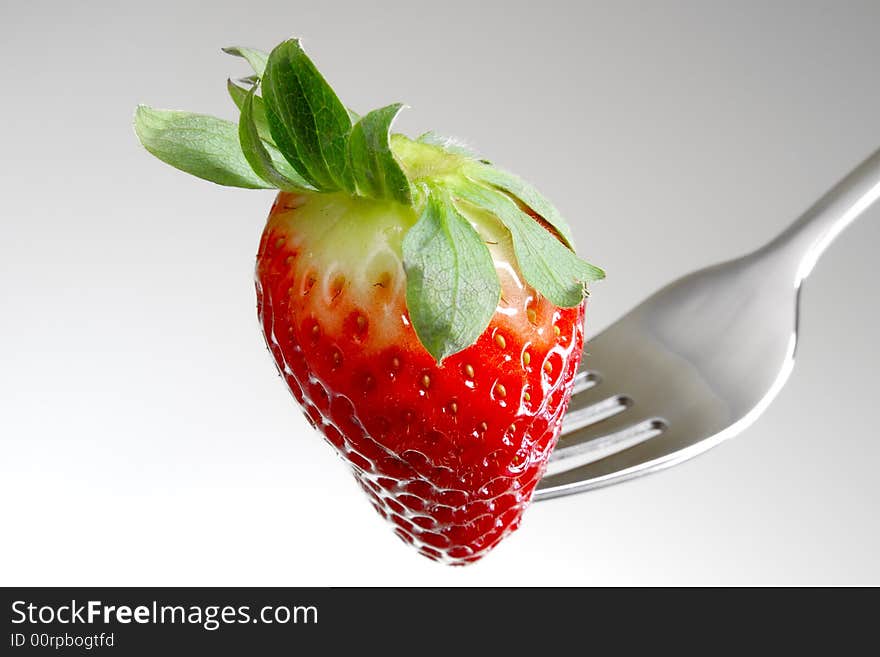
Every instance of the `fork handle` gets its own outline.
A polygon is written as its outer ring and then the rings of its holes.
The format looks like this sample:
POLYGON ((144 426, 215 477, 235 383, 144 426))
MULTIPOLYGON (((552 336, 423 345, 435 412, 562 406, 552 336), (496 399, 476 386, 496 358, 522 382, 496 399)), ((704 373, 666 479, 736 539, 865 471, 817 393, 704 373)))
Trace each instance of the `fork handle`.
POLYGON ((796 268, 796 286, 809 275, 819 258, 838 235, 851 223, 880 198, 880 150, 877 150, 833 187, 798 219, 777 237, 757 252, 763 254, 787 254, 796 268))

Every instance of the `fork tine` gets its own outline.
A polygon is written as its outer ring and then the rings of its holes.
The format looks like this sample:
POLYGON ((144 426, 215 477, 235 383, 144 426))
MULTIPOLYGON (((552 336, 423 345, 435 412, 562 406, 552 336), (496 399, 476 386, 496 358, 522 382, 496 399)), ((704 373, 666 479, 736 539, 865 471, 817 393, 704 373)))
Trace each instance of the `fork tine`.
MULTIPOLYGON (((561 471, 558 467, 539 483, 535 499, 546 499, 614 484, 679 463, 713 447, 726 438, 726 432, 701 440, 690 439, 674 426, 663 427, 649 438, 599 459, 594 459, 578 467, 561 471)), ((658 422, 662 424, 662 420, 649 420, 649 422, 658 422)))
POLYGON ((590 426, 619 414, 623 412, 632 405, 632 400, 624 395, 614 395, 590 404, 585 404, 583 399, 579 400, 580 404, 570 405, 563 420, 562 434, 567 435, 586 427, 590 426))
POLYGON ((603 381, 600 374, 592 370, 585 370, 578 373, 575 377, 572 394, 567 413, 575 412, 601 402, 609 396, 607 388, 603 388, 603 381))
POLYGON ((606 411, 605 417, 592 421, 584 420, 577 424, 581 414, 592 413, 598 406, 601 412, 604 403, 565 416, 562 434, 551 458, 563 458, 566 452, 573 452, 574 448, 586 445, 594 441, 620 433, 651 418, 644 414, 632 400, 624 395, 616 395, 605 400, 615 412, 606 411))
POLYGON ((641 420, 647 419, 646 413, 638 402, 628 395, 624 394, 610 394, 606 390, 599 400, 589 405, 571 404, 564 418, 564 428, 563 433, 566 437, 560 442, 570 443, 571 441, 584 442, 618 431, 641 420))
POLYGON ((576 374, 573 381, 572 395, 577 395, 582 392, 595 386, 599 383, 599 378, 596 372, 588 369, 581 369, 576 374))
POLYGON ((659 435, 666 429, 666 424, 658 418, 648 418, 627 411, 592 426, 581 429, 562 437, 551 455, 546 474, 550 476, 595 462, 636 446, 659 435))

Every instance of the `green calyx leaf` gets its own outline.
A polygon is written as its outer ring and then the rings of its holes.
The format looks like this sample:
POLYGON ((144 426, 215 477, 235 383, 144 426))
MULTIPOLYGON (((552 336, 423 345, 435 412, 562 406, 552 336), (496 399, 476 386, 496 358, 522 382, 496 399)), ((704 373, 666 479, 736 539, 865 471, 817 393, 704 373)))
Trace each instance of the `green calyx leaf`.
POLYGON ((575 307, 581 302, 586 294, 586 286, 589 282, 605 278, 605 272, 583 260, 532 217, 524 212, 508 195, 497 189, 481 185, 466 178, 455 186, 453 193, 461 201, 491 212, 501 221, 511 234, 516 258, 521 272, 528 283, 558 307, 575 307))
MULTIPOLYGON (((272 139, 271 134, 266 116, 263 100, 260 96, 255 95, 253 99, 253 108, 252 115, 261 139, 265 142, 275 146, 274 140, 272 139)), ((231 80, 227 80, 227 88, 230 96, 238 109, 241 111, 245 100, 248 94, 248 90, 241 87, 236 84, 231 80)), ((259 81, 258 79, 253 83, 255 84, 259 81)))
POLYGON ((275 48, 269 56, 263 78, 263 94, 268 122, 272 136, 285 158, 316 190, 329 192, 340 190, 355 193, 355 189, 347 152, 347 143, 352 126, 348 111, 302 49, 297 39, 284 42, 275 48))
POLYGON ((445 191, 436 188, 428 190, 424 208, 417 223, 407 232, 402 245, 404 266, 407 278, 406 299, 410 318, 419 340, 437 362, 472 345, 488 326, 500 298, 500 286, 488 248, 472 225, 458 211, 445 191))
POLYGON ((348 143, 348 150, 354 182, 358 194, 375 199, 389 199, 405 205, 412 205, 412 197, 409 181, 391 150, 390 127, 403 106, 398 103, 371 112, 357 121, 352 130, 348 143))
POLYGON ((157 158, 178 169, 204 179, 221 185, 256 189, 272 187, 252 170, 240 147, 237 126, 233 123, 208 116, 179 111, 156 109, 140 104, 135 113, 134 124, 135 131, 142 145, 157 158))
POLYGON ((222 48, 222 51, 228 54, 244 58, 252 68, 257 77, 263 77, 269 55, 262 51, 244 47, 233 46, 222 48))
POLYGON ((573 237, 567 224, 553 204, 528 183, 515 175, 481 162, 468 162, 464 168, 464 174, 469 177, 480 182, 488 184, 503 191, 524 205, 530 208, 556 229, 567 245, 573 249, 573 237))
POLYGON ((253 171, 269 184, 281 190, 296 192, 313 191, 306 181, 295 171, 290 166, 277 150, 272 146, 264 143, 254 117, 256 85, 247 94, 242 104, 239 125, 239 138, 242 151, 253 171))
MULTIPOLYGON (((240 81, 253 84, 263 77, 269 56, 268 54, 262 51, 249 48, 237 47, 227 47, 221 49, 225 53, 244 58, 251 66, 255 74, 240 81)), ((231 89, 230 92, 239 110, 246 90, 236 87, 239 90, 240 94, 231 89)), ((360 114, 349 108, 347 108, 351 123, 355 123, 361 118, 360 114)), ((258 109, 261 104, 261 99, 257 95, 257 101, 255 105, 258 109)))

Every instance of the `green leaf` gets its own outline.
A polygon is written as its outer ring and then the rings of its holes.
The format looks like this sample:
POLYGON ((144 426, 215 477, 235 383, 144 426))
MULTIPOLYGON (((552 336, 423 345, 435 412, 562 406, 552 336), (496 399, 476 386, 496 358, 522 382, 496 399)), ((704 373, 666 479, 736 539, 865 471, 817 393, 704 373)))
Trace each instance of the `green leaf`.
POLYGON ((292 166, 319 191, 345 190, 354 193, 354 184, 347 156, 347 142, 351 127, 351 121, 347 110, 304 52, 297 40, 288 40, 276 47, 269 56, 262 84, 267 117, 273 139, 292 166))
MULTIPOLYGON (((258 79, 263 77, 269 54, 258 50, 240 47, 227 47, 222 49, 225 53, 245 58, 253 69, 256 75, 244 78, 240 81, 254 84, 258 79)), ((347 108, 351 123, 355 124, 362 116, 350 108, 347 108)), ((238 96, 232 96, 240 110, 242 100, 247 91, 239 88, 242 93, 238 96)), ((255 118, 259 127, 260 123, 258 117, 259 112, 258 108, 261 103, 261 98, 257 96, 255 102, 255 118)), ((230 94, 234 93, 230 90, 230 94)))
POLYGON ((263 77, 268 57, 266 53, 255 49, 234 46, 222 48, 222 51, 228 54, 244 58, 250 65, 258 77, 263 77))
MULTIPOLYGON (((261 97, 255 95, 253 99, 253 119, 261 139, 269 144, 274 145, 266 116, 264 103, 261 97)), ((240 111, 249 92, 229 80, 227 82, 227 89, 233 101, 240 111)))
POLYGON ((488 249, 472 225, 457 211, 447 194, 436 189, 430 190, 421 217, 407 233, 403 242, 403 260, 407 278, 406 300, 411 322, 420 341, 437 362, 472 345, 488 326, 500 298, 500 284, 488 249))
POLYGON ((574 248, 572 234, 567 223, 550 201, 527 182, 513 174, 482 163, 474 162, 468 164, 465 170, 465 175, 482 182, 487 183, 506 192, 533 210, 558 231, 568 246, 574 248))
POLYGON ((398 103, 371 112, 363 117, 354 125, 348 142, 350 163, 356 189, 359 194, 370 198, 391 200, 407 205, 413 204, 409 181, 392 153, 390 142, 390 133, 391 125, 403 106, 398 103))
MULTIPOLYGON (((243 88, 230 79, 227 79, 227 89, 230 96, 238 109, 241 110, 247 95, 248 89, 243 88)), ((257 83, 255 79, 254 84, 257 83)))
POLYGON ((143 146, 157 158, 183 171, 217 184, 237 187, 263 189, 272 187, 253 172, 240 148, 237 125, 214 117, 179 111, 156 109, 141 105, 136 110, 134 121, 135 131, 143 146))
MULTIPOLYGON (((255 96, 254 107, 255 115, 255 119, 260 130, 262 138, 266 141, 273 143, 267 122, 265 118, 265 110, 261 96, 255 96), (263 123, 265 126, 265 135, 262 127, 263 123)), ((247 91, 230 80, 228 80, 228 87, 230 95, 238 108, 240 108, 247 91)), ((238 82, 250 85, 257 84, 261 79, 256 75, 238 79, 238 82)), ((361 119, 361 115, 349 108, 347 109, 352 125, 361 119)))
POLYGON ((588 282, 605 278, 602 270, 584 261, 533 218, 521 210, 515 202, 502 191, 480 185, 472 181, 466 181, 456 186, 454 193, 458 198, 495 214, 510 232, 519 268, 527 282, 554 304, 561 307, 575 307, 583 300, 588 282))
POLYGON ((247 94, 241 109, 241 113, 239 125, 239 138, 242 152, 253 170, 266 182, 279 189, 298 192, 311 191, 307 184, 299 175, 292 171, 289 164, 280 156, 278 162, 274 161, 261 138, 254 117, 254 106, 256 87, 255 85, 247 94))

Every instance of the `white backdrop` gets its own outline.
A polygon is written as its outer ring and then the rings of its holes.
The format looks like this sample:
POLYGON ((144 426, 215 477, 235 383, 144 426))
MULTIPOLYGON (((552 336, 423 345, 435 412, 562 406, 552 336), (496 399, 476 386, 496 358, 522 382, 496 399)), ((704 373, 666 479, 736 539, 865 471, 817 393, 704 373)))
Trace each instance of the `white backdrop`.
POLYGON ((397 126, 412 135, 429 128, 464 137, 490 158, 536 183, 570 220, 582 253, 610 273, 593 291, 588 334, 593 334, 663 283, 691 269, 747 251, 773 236, 880 142, 879 5, 875 2, 397 3, 195 2, 138 3, 5 3, 0 10, 5 76, 0 192, 0 584, 184 585, 535 584, 880 584, 880 544, 876 356, 878 209, 871 212, 840 238, 815 270, 803 294, 802 340, 793 377, 766 415, 742 436, 691 462, 630 484, 533 506, 519 531, 479 565, 457 570, 431 563, 403 546, 370 508, 340 461, 306 424, 276 374, 257 327, 252 277, 254 254, 272 193, 222 189, 175 172, 141 151, 130 127, 137 102, 235 116, 224 90, 225 77, 246 74, 245 64, 220 53, 220 46, 238 44, 266 48, 296 33, 345 101, 360 111, 400 100, 412 105, 397 126))

